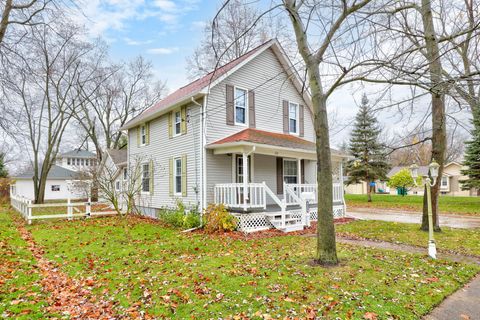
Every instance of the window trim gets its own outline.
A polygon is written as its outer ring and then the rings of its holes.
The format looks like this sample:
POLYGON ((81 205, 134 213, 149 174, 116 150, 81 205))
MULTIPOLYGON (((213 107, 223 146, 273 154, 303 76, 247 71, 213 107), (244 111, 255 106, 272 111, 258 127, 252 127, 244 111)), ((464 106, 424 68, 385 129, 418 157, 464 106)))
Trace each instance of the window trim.
POLYGON ((147 129, 146 124, 142 124, 141 126, 140 124, 140 146, 145 146, 146 144, 147 138, 146 140, 147 133, 147 129))
POLYGON ((173 137, 179 136, 182 135, 182 108, 175 110, 172 113, 172 117, 173 117, 172 121, 173 125, 173 137), (178 134, 176 131, 177 127, 176 116, 177 112, 180 115, 179 118, 180 121, 178 122, 179 128, 178 134))
POLYGON ((299 184, 299 179, 298 164, 298 160, 293 158, 283 158, 283 167, 282 174, 283 182, 286 183, 285 178, 286 176, 291 177, 295 176, 297 181, 296 184, 299 184), (285 171, 286 167, 285 162, 294 162, 295 164, 296 169, 295 171, 295 175, 285 175, 285 171))
POLYGON ((141 187, 141 194, 148 195, 151 193, 150 186, 151 173, 150 172, 150 164, 149 162, 145 162, 141 164, 142 166, 141 187), (144 187, 145 171, 145 166, 147 166, 148 170, 148 175, 147 179, 149 180, 148 187, 149 190, 148 191, 144 191, 144 187))
POLYGON ((440 189, 446 190, 444 189, 449 189, 449 177, 445 175, 442 175, 440 183, 440 189), (443 185, 443 179, 446 179, 447 182, 446 185, 443 185))
POLYGON ((182 161, 182 157, 175 157, 173 160, 173 192, 174 196, 182 196, 183 194, 182 190, 183 188, 182 184, 183 182, 182 169, 183 165, 182 161), (177 192, 177 185, 178 187, 177 181, 177 177, 180 177, 180 190, 181 191, 177 192), (180 165, 179 167, 180 169, 180 175, 177 175, 177 163, 181 164, 180 165))
POLYGON ((249 103, 248 98, 248 94, 249 90, 245 88, 236 86, 234 86, 234 95, 233 99, 234 115, 234 124, 240 126, 248 126, 249 122, 249 106, 248 108, 249 103), (245 104, 244 108, 245 112, 245 123, 241 123, 237 122, 237 118, 236 116, 237 112, 237 108, 236 101, 237 101, 236 94, 237 89, 240 90, 245 91, 245 104))
POLYGON ((288 101, 288 124, 289 134, 298 135, 299 135, 299 112, 300 106, 299 104, 294 102, 288 101), (296 112, 295 111, 296 118, 292 118, 291 119, 290 112, 290 107, 295 104, 296 112), (289 121, 293 119, 295 120, 295 131, 291 131, 290 123, 291 122, 289 121))

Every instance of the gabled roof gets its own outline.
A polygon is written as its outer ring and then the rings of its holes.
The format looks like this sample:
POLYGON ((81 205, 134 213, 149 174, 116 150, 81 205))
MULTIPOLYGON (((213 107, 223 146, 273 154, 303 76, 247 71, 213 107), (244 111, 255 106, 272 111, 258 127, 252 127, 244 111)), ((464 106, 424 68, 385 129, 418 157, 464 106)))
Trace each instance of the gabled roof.
POLYGON ((81 158, 96 158, 96 154, 86 150, 72 150, 67 152, 66 152, 59 155, 58 158, 70 157, 81 158))
POLYGON ((127 162, 127 150, 125 149, 107 149, 106 152, 108 154, 115 165, 118 166, 122 164, 126 164, 127 162))
MULTIPOLYGON (((75 179, 75 178, 78 174, 77 172, 70 170, 67 169, 63 167, 55 165, 53 165, 50 170, 48 174, 47 179, 58 180, 66 180, 75 179)), ((33 170, 29 170, 25 172, 13 178, 18 179, 33 179, 34 172, 33 170)), ((41 165, 40 167, 39 165, 39 171, 40 169, 41 165)))
MULTIPOLYGON (((237 143, 247 142, 248 143, 272 146, 291 149, 303 150, 308 151, 313 153, 316 152, 316 145, 312 142, 290 134, 285 134, 248 128, 210 144, 206 147, 213 148, 224 145, 231 145, 237 143)), ((340 156, 345 156, 347 155, 335 149, 331 149, 332 154, 340 156)))
POLYGON ((295 69, 286 55, 283 49, 276 39, 272 39, 257 47, 236 59, 222 66, 202 77, 175 91, 131 120, 120 129, 124 130, 132 128, 142 123, 153 119, 159 116, 165 112, 171 109, 187 102, 193 98, 202 96, 208 93, 208 88, 212 87, 242 66, 269 48, 273 50, 290 79, 294 84, 298 91, 303 93, 303 96, 308 106, 311 107, 310 98, 307 91, 305 90, 295 69))

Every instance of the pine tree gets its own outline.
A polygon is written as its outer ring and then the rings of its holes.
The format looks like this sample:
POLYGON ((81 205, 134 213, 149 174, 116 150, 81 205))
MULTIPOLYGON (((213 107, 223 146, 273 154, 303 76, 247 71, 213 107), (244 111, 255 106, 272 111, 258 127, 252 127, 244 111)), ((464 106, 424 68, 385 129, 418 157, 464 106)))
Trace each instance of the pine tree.
POLYGON ((480 108, 478 108, 472 112, 476 112, 476 116, 473 119, 473 125, 472 140, 466 142, 466 151, 463 164, 468 168, 461 171, 462 174, 469 177, 467 179, 462 181, 462 189, 467 190, 475 189, 480 190, 480 108))
POLYGON ((5 154, 4 153, 0 153, 0 178, 4 178, 8 177, 8 172, 4 162, 5 156, 5 154))
POLYGON ((389 169, 389 165, 386 161, 386 154, 384 145, 380 143, 379 138, 381 131, 379 124, 371 109, 366 95, 364 94, 362 98, 360 109, 356 116, 354 127, 350 137, 349 150, 354 159, 347 162, 347 171, 348 177, 347 184, 351 184, 363 182, 367 182, 367 187, 368 201, 371 202, 371 188, 370 183, 378 179, 386 179, 386 175, 389 169))

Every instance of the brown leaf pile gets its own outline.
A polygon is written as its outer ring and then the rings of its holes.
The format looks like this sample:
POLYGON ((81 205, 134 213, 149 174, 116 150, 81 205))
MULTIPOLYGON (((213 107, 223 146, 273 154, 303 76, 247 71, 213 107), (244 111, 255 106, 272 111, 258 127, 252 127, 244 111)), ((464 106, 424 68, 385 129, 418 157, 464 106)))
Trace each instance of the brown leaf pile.
POLYGON ((91 279, 83 279, 79 280, 70 278, 56 267, 54 263, 43 257, 44 252, 34 241, 30 232, 22 224, 17 222, 17 227, 22 237, 28 244, 29 249, 37 261, 37 266, 42 277, 41 284, 44 291, 49 293, 48 301, 49 305, 46 311, 53 314, 59 314, 63 316, 67 316, 71 319, 119 319, 114 310, 114 302, 100 298, 94 295, 91 290, 97 284, 91 279))

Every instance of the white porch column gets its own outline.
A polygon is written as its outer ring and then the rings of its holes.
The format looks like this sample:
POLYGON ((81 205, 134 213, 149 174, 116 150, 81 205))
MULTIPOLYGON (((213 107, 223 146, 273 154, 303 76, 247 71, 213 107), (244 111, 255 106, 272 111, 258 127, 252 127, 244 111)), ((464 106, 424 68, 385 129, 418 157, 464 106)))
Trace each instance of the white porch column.
POLYGON ((243 176, 243 201, 244 209, 246 212, 247 208, 247 201, 249 197, 248 192, 249 171, 248 156, 246 152, 243 152, 242 155, 243 176))

